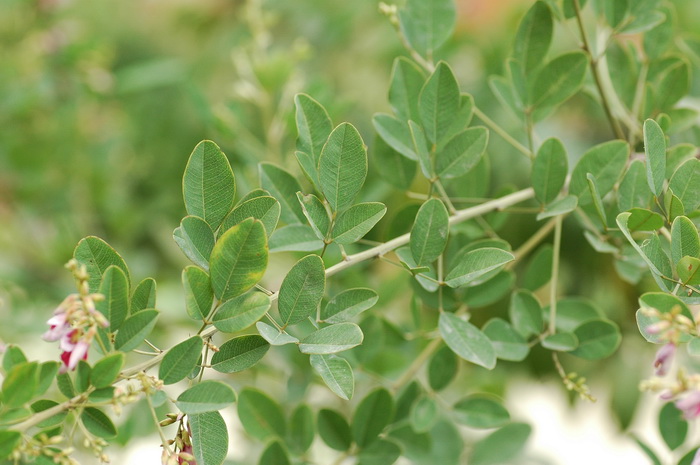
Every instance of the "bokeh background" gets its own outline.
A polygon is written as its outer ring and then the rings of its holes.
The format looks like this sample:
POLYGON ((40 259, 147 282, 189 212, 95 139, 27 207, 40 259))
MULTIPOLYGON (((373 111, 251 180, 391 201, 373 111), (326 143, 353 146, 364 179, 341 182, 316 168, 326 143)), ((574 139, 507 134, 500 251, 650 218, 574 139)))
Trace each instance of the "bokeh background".
MULTIPOLYGON (((97 234, 115 247, 125 258, 135 277, 154 276, 158 282, 158 307, 186 326, 179 273, 186 263, 171 237, 183 214, 181 178, 189 152, 203 138, 219 143, 234 167, 240 194, 257 185, 256 164, 262 160, 274 161, 300 175, 293 156, 295 136, 293 97, 296 92, 307 92, 326 106, 335 124, 348 120, 357 126, 371 150, 374 139, 370 116, 389 109, 386 97, 392 60, 405 52, 376 0, 105 0, 0 0, 0 341, 20 344, 28 353, 50 359, 53 348, 37 339, 50 312, 72 289, 72 280, 63 267, 81 237, 97 234)), ((636 384, 648 374, 653 348, 643 343, 635 326, 636 295, 654 286, 647 279, 633 285, 617 277, 611 257, 596 255, 584 241, 576 222, 566 221, 561 293, 588 297, 621 326, 625 336, 619 353, 605 363, 572 366, 589 376, 599 396, 603 429, 619 436, 634 422, 640 397, 636 384)), ((531 0, 459 0, 456 33, 438 54, 452 65, 464 91, 472 93, 478 106, 522 141, 525 134, 517 121, 500 106, 486 84, 489 75, 501 73, 519 20, 531 0)), ((536 129, 541 139, 555 134, 563 139, 574 160, 588 147, 611 137, 601 111, 588 92, 583 92, 536 129)), ((526 186, 530 169, 525 159, 493 135, 489 152, 493 171, 485 188, 491 197, 502 185, 526 186)), ((380 240, 391 231, 391 217, 412 200, 381 179, 370 159, 370 177, 363 196, 388 203, 389 213, 372 238, 380 240)), ((535 354, 512 371, 527 385, 557 381, 546 359, 535 354)), ((676 0, 677 28, 688 35, 700 27, 700 1, 676 0)), ((538 227, 532 220, 513 215, 499 232, 517 247, 538 227)), ((574 399, 555 387, 561 403, 541 409, 541 415, 557 418, 574 399)), ((573 31, 558 31, 555 49, 565 50, 577 46, 573 31)), ((502 373, 481 383, 504 387, 506 376, 502 373)), ((595 407, 578 408, 570 415, 584 415, 595 407)), ((685 142, 698 143, 697 134, 687 133, 685 142)), ((699 84, 696 76, 691 94, 698 95, 699 84)), ((657 441, 652 430, 646 439, 657 441)))

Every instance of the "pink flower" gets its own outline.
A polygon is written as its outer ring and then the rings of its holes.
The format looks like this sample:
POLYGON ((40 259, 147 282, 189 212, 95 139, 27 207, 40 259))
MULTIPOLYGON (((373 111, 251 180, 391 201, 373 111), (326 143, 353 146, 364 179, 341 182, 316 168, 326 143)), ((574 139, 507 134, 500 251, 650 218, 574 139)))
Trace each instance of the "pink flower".
POLYGON ((60 347, 63 351, 61 355, 61 359, 64 364, 61 368, 61 374, 69 370, 74 370, 80 360, 87 360, 88 350, 91 342, 83 335, 82 330, 74 329, 62 337, 60 341, 60 347))
POLYGON ((700 391, 694 390, 682 398, 676 401, 675 404, 678 409, 682 411, 684 418, 689 419, 693 419, 700 416, 700 391))
POLYGON ((655 373, 658 376, 663 376, 667 373, 669 368, 672 363, 676 350, 676 345, 672 343, 667 343, 658 350, 654 361, 655 373))
POLYGON ((58 340, 62 338, 70 332, 71 328, 67 321, 67 316, 65 312, 63 313, 59 313, 55 315, 46 322, 51 327, 42 335, 42 339, 48 342, 53 342, 58 340))

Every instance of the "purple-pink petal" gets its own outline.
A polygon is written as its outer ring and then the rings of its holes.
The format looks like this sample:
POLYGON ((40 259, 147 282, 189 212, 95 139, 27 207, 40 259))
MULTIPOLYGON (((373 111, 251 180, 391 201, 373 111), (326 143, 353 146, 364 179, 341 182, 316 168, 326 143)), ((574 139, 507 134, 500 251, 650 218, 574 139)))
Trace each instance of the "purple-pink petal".
POLYGON ((672 343, 667 343, 658 350, 654 361, 655 373, 658 376, 662 376, 666 374, 672 363, 674 355, 676 351, 676 345, 672 343))
POLYGON ((695 390, 675 402, 676 407, 683 412, 684 417, 687 419, 694 419, 700 415, 700 391, 695 390))

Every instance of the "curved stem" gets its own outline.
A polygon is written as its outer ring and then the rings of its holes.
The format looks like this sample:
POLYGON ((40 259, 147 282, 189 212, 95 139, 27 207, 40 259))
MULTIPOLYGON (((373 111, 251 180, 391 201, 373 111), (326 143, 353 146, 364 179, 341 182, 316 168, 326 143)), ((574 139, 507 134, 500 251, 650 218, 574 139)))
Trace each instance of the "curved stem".
POLYGON ((525 155, 529 158, 534 158, 533 153, 526 147, 515 139, 504 129, 482 112, 478 107, 474 106, 474 114, 491 129, 516 149, 525 155))
POLYGON ((550 314, 549 327, 548 329, 550 334, 555 334, 556 330, 556 303, 558 282, 559 264, 561 244, 562 216, 557 216, 556 219, 554 233, 553 255, 552 264, 552 275, 550 285, 550 314))

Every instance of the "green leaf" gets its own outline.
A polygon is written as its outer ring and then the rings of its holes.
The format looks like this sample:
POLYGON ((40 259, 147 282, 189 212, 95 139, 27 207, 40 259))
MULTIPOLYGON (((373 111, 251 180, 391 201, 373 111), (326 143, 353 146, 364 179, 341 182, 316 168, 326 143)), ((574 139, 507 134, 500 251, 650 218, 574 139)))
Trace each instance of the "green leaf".
POLYGON ((660 461, 655 453, 647 444, 643 442, 638 438, 633 435, 632 436, 637 444, 651 461, 653 465, 662 465, 661 461, 660 461))
POLYGON ((208 271, 209 267, 209 259, 215 243, 214 233, 208 223, 196 216, 187 216, 182 219, 180 226, 173 231, 173 238, 187 258, 191 260, 196 265, 208 271))
POLYGON ((584 323, 574 329, 573 333, 577 337, 579 344, 577 348, 569 353, 573 355, 588 360, 596 360, 608 357, 616 351, 621 341, 621 335, 618 327, 614 323, 604 320, 593 320, 584 323))
POLYGON ((58 389, 63 395, 69 399, 75 397, 76 394, 74 386, 69 374, 67 373, 59 373, 56 378, 57 384, 58 389))
POLYGON ((532 255, 527 264, 522 280, 522 287, 533 292, 539 289, 551 280, 552 272, 553 247, 549 244, 542 244, 532 255))
POLYGON ((391 84, 389 90, 389 102, 398 118, 406 121, 410 120, 419 121, 419 116, 418 104, 420 92, 424 84, 426 77, 422 69, 416 64, 404 57, 399 57, 394 60, 391 77, 391 84))
POLYGON ((39 366, 38 362, 24 362, 16 365, 8 372, 2 383, 2 400, 4 407, 19 407, 32 399, 38 386, 39 378, 39 366))
POLYGON ((664 226, 664 218, 659 214, 646 209, 637 208, 633 208, 629 210, 631 214, 627 221, 627 225, 630 231, 655 231, 664 226))
POLYGON ((320 375, 326 385, 337 395, 343 399, 348 400, 352 398, 354 390, 354 377, 352 369, 349 363, 343 358, 333 355, 310 355, 310 361, 311 365, 316 372, 320 375))
POLYGON ((485 247, 467 252, 455 266, 450 270, 445 278, 445 283, 450 287, 455 288, 473 282, 493 270, 498 269, 510 261, 514 260, 514 256, 509 252, 493 247, 485 247))
POLYGON ((647 119, 644 123, 643 128, 646 168, 648 186, 652 193, 658 197, 662 193, 666 169, 666 140, 663 132, 657 123, 651 119, 647 119))
POLYGON ((685 256, 677 263, 677 273, 679 278, 683 283, 685 285, 696 285, 700 284, 700 274, 697 272, 700 268, 700 259, 695 257, 685 256))
POLYGON ((155 326, 159 315, 158 311, 154 309, 146 309, 135 314, 128 318, 122 325, 115 339, 115 349, 120 350, 124 352, 128 352, 138 347, 151 332, 155 326))
POLYGON ((604 229, 607 230, 607 220, 604 206, 600 195, 597 187, 595 177, 591 173, 587 173, 586 177, 589 190, 594 206, 596 212, 599 218, 604 229))
POLYGON ((623 171, 629 155, 629 145, 624 141, 616 140, 597 145, 586 152, 577 163, 572 173, 569 190, 571 194, 578 196, 579 205, 586 205, 592 201, 587 181, 587 174, 591 173, 595 178, 599 193, 603 197, 611 190, 623 171))
POLYGON ((224 420, 221 414, 216 411, 210 412, 188 415, 188 421, 192 437, 192 445, 193 451, 197 464, 202 465, 221 465, 224 461, 228 453, 229 438, 227 428, 224 420))
POLYGON ((550 350, 568 352, 574 350, 578 345, 578 340, 573 333, 565 332, 558 332, 558 333, 547 335, 541 342, 542 347, 550 350))
POLYGON ((532 81, 532 87, 530 92, 532 105, 535 110, 533 116, 536 121, 542 120, 558 106, 574 95, 582 86, 586 73, 588 62, 586 54, 578 50, 560 55, 547 63, 540 70, 532 81))
POLYGON ((51 361, 45 362, 40 365, 39 379, 37 388, 35 392, 35 396, 39 396, 44 394, 49 388, 53 382, 59 370, 60 365, 58 362, 51 361))
POLYGON ((513 325, 514 329, 524 337, 528 337, 541 334, 544 327, 541 307, 539 302, 531 292, 526 290, 520 290, 513 293, 511 299, 509 309, 509 318, 513 325))
POLYGON ((84 360, 80 360, 77 365, 74 381, 75 381, 75 388, 78 393, 84 393, 89 388, 90 384, 90 380, 91 368, 89 364, 84 360))
POLYGON ((12 431, 8 430, 0 430, 0 459, 4 459, 10 456, 10 455, 20 442, 22 438, 21 432, 12 431))
POLYGON ((321 409, 318 414, 318 418, 317 422, 319 434, 323 441, 331 448, 340 451, 345 451, 350 448, 352 441, 352 435, 350 427, 345 418, 334 410, 326 409, 321 409))
POLYGON ((358 454, 358 465, 390 465, 396 462, 401 455, 401 448, 393 442, 385 439, 380 439, 370 444, 368 447, 362 449, 358 454))
POLYGON ((73 256, 79 263, 85 265, 89 277, 88 280, 89 288, 91 293, 98 292, 100 284, 102 280, 102 274, 112 265, 119 267, 127 277, 127 282, 129 282, 129 271, 122 257, 108 244, 100 238, 93 236, 89 236, 79 241, 74 251, 73 256))
POLYGON ((287 452, 281 442, 276 440, 268 444, 263 452, 257 465, 292 465, 287 452))
POLYGON ((410 250, 415 261, 418 266, 429 264, 438 258, 446 246, 449 232, 449 215, 442 201, 438 199, 432 198, 423 203, 418 212, 410 234, 410 250))
POLYGON ((361 344, 363 340, 363 334, 360 328, 355 323, 344 322, 322 328, 308 335, 302 339, 299 344, 299 349, 302 353, 311 354, 330 354, 339 352, 350 349, 361 344))
POLYGON ((478 164, 486 149, 488 144, 489 133, 487 129, 483 127, 474 127, 463 130, 450 139, 438 150, 435 160, 435 169, 437 176, 443 179, 448 179, 458 177, 467 173, 478 164))
POLYGON ((152 278, 144 278, 138 285, 133 292, 131 298, 131 313, 133 314, 142 310, 150 308, 155 308, 156 302, 156 281, 152 278))
POLYGON ((234 205, 234 200, 236 189, 234 176, 227 158, 218 146, 214 142, 206 140, 201 142, 194 148, 186 166, 183 179, 183 196, 188 215, 196 216, 203 219, 215 230, 234 205))
POLYGON ((290 419, 290 424, 294 425, 294 428, 291 428, 288 434, 287 443, 292 450, 298 454, 303 454, 308 450, 313 442, 315 434, 315 424, 313 411, 307 404, 300 404, 293 412, 290 419))
POLYGON ((129 307, 128 280, 122 269, 112 265, 104 272, 100 286, 99 293, 103 295, 105 299, 95 302, 95 308, 103 314, 109 321, 109 331, 113 332, 118 330, 128 315, 129 307))
POLYGON ((453 314, 449 313, 440 313, 438 326, 441 336, 446 343, 457 355, 466 360, 489 369, 493 369, 496 364, 496 352, 490 340, 477 327, 453 314))
POLYGON ((700 240, 697 229, 693 222, 688 218, 684 216, 679 216, 673 222, 671 230, 671 259, 674 264, 678 263, 685 256, 700 258, 700 240))
POLYGON ((510 415, 507 409, 501 403, 496 401, 491 398, 478 395, 474 395, 466 397, 455 403, 452 409, 455 420, 461 424, 474 428, 482 429, 495 428, 505 425, 510 421, 510 415))
POLYGON ((174 404, 185 414, 197 414, 220 410, 234 403, 236 399, 236 395, 232 388, 223 382, 212 380, 204 380, 181 393, 174 404))
POLYGON ((617 200, 619 211, 627 211, 635 207, 640 207, 645 208, 649 206, 651 195, 646 180, 644 163, 640 160, 633 160, 619 184, 617 200))
POLYGON ((413 404, 410 414, 410 423, 415 432, 422 433, 429 431, 438 419, 438 407, 435 401, 429 397, 423 397, 413 404))
POLYGON ((681 446, 685 441, 688 430, 688 422, 684 419, 681 411, 671 402, 664 405, 660 411, 658 422, 659 430, 664 441, 670 450, 674 450, 681 446))
POLYGON ((269 349, 270 345, 265 339, 257 335, 246 335, 231 339, 219 347, 219 351, 212 356, 211 363, 213 369, 222 373, 230 373, 239 372, 250 368, 256 364, 262 359, 269 349))
POLYGON ((295 344, 299 342, 297 338, 290 335, 284 331, 281 331, 274 327, 260 321, 256 323, 256 327, 262 337, 272 345, 278 345, 295 344))
POLYGON ((373 166, 381 178, 393 186, 400 190, 408 190, 413 182, 417 169, 417 165, 415 161, 406 157, 388 145, 381 137, 377 136, 374 141, 373 149, 372 153, 374 160, 373 166))
POLYGON ((523 361, 530 351, 526 340, 518 333, 513 328, 509 323, 502 319, 498 318, 493 318, 486 323, 482 329, 483 333, 489 338, 499 359, 513 361, 523 361))
POLYGON ((259 173, 261 186, 268 191, 274 198, 278 200, 281 206, 281 219, 288 224, 304 223, 304 216, 296 198, 296 193, 301 191, 301 186, 295 177, 286 170, 271 163, 259 163, 259 173))
POLYGON ((519 118, 522 118, 522 102, 520 102, 512 83, 507 78, 500 76, 494 76, 489 77, 488 83, 491 90, 501 104, 503 106, 511 111, 513 115, 519 118))
POLYGON ((662 91, 656 93, 656 107, 661 110, 668 110, 683 97, 687 94, 690 87, 690 65, 686 58, 672 57, 663 69, 658 80, 658 84, 656 88, 662 91))
POLYGON ((317 237, 321 240, 325 239, 330 226, 330 219, 324 205, 319 198, 312 194, 306 195, 300 192, 297 192, 297 196, 303 212, 310 225, 317 237))
POLYGON ((288 326, 302 322, 315 313, 322 299, 325 287, 325 271, 323 260, 317 255, 308 255, 297 262, 287 274, 282 283, 279 293, 278 307, 284 330, 288 326))
POLYGON ((334 224, 332 234, 333 241, 339 244, 348 244, 353 243, 359 240, 373 228, 386 213, 386 207, 383 203, 377 202, 369 202, 365 203, 359 203, 354 205, 339 215, 334 224))
POLYGON ((664 206, 668 220, 671 224, 678 216, 683 216, 685 212, 685 208, 681 200, 673 193, 672 189, 669 188, 664 196, 664 206))
POLYGON ((276 228, 281 212, 281 207, 279 202, 272 196, 260 196, 240 203, 225 218, 219 230, 220 234, 250 217, 260 220, 264 226, 267 237, 269 238, 276 228))
POLYGON ((318 176, 318 172, 316 160, 314 160, 312 156, 304 152, 296 151, 295 153, 295 157, 304 175, 315 188, 320 190, 319 185, 318 176))
MULTIPOLYGON (((539 149, 533 162, 531 176, 531 182, 535 192, 535 196, 541 204, 548 204, 556 198, 563 187, 568 170, 568 159, 565 148, 559 139, 555 138, 548 138, 539 149)), ((537 2, 536 6, 543 2, 537 2)))
POLYGON ((124 353, 116 353, 107 356, 102 359, 93 366, 90 379, 92 385, 98 389, 111 386, 118 376, 124 364, 125 358, 124 353))
POLYGON ((428 141, 427 141, 423 130, 420 125, 410 120, 408 124, 413 146, 421 171, 426 179, 431 179, 435 177, 432 154, 428 147, 428 141))
POLYGON ((512 423, 502 427, 474 444, 470 457, 469 465, 494 465, 509 461, 517 457, 525 445, 531 433, 532 429, 528 424, 520 423, 512 423))
POLYGON ((673 174, 669 182, 669 186, 685 207, 685 212, 689 213, 696 210, 700 204, 700 160, 693 158, 680 165, 673 174))
POLYGON ((218 241, 212 252, 210 263, 210 269, 211 281, 215 296, 222 302, 242 294, 255 285, 262 277, 267 266, 268 256, 267 238, 261 221, 248 218, 224 233, 218 241))
POLYGON ((296 146, 299 151, 306 153, 312 156, 317 165, 324 144, 332 130, 332 122, 326 110, 322 105, 307 94, 300 93, 296 95, 294 99, 296 110, 295 116, 298 135, 296 146))
POLYGON ((107 415, 99 409, 92 407, 85 407, 80 415, 80 420, 88 431, 94 435, 104 439, 109 439, 114 438, 117 434, 117 429, 107 415))
POLYGON ((9 372, 14 366, 28 361, 26 357, 21 348, 15 345, 7 345, 3 357, 2 366, 5 372, 9 372))
POLYGON ((160 364, 158 377, 162 380, 165 385, 173 384, 185 378, 194 368, 198 362, 204 343, 203 339, 200 336, 196 335, 174 346, 166 353, 160 364))
POLYGON ((234 298, 229 300, 220 306, 213 318, 213 324, 219 331, 227 333, 234 333, 250 327, 264 316, 271 306, 271 302, 269 296, 261 292, 251 292, 234 298))
POLYGON ((624 212, 617 215, 616 221, 620 230, 628 240, 632 246, 640 255, 647 264, 654 275, 661 275, 662 273, 656 265, 655 262, 650 259, 645 252, 632 237, 628 227, 628 220, 632 213, 624 212))
MULTIPOLYGON (((37 424, 36 426, 43 429, 57 426, 64 422, 66 417, 68 413, 64 411, 42 421, 37 424)), ((41 399, 32 403, 31 410, 36 413, 44 411, 56 406, 60 403, 50 400, 45 399, 41 399)), ((0 452, 0 458, 2 455, 0 452)))
POLYGON ((494 277, 488 279, 480 284, 471 287, 469 291, 464 297, 463 302, 467 305, 474 308, 485 307, 499 301, 511 291, 515 280, 515 274, 511 271, 506 270, 498 272, 494 277))
POLYGON ((290 225, 277 229, 270 238, 269 247, 269 252, 281 252, 290 251, 307 252, 319 250, 323 247, 323 241, 319 239, 314 231, 310 226, 304 225, 290 225))
MULTIPOLYGON (((692 463, 695 458, 695 457, 698 452, 699 448, 694 448, 684 455, 678 463, 678 465, 693 465, 692 463)), ((657 462, 654 463, 654 465, 661 465, 661 463, 657 458, 657 462)))
POLYGON ((358 446, 362 448, 366 447, 376 440, 379 435, 389 423, 393 416, 394 404, 394 400, 391 394, 385 388, 378 388, 366 395, 359 404, 355 410, 352 425, 352 434, 358 446))
POLYGON ((542 64, 547 54, 552 40, 553 26, 553 21, 551 11, 547 4, 542 1, 536 1, 521 21, 516 34, 513 49, 513 56, 523 65, 525 73, 530 73, 542 64))
POLYGON ((350 206, 361 189, 367 174, 367 156, 363 140, 355 127, 348 123, 342 123, 333 130, 323 148, 319 161, 319 181, 321 190, 329 203, 333 211, 341 211, 350 206))
POLYGON ((417 281, 423 288, 429 292, 435 292, 438 287, 438 283, 434 281, 438 278, 434 268, 430 265, 422 267, 418 266, 413 258, 409 246, 405 246, 395 250, 396 253, 402 265, 414 275, 417 281))
POLYGON ((447 63, 440 61, 424 85, 419 98, 419 105, 420 119, 427 138, 433 145, 441 145, 446 142, 445 137, 460 108, 460 90, 453 72, 447 63))
POLYGON ((361 313, 375 305, 379 298, 376 292, 371 289, 363 288, 358 288, 354 289, 349 289, 342 292, 333 297, 326 305, 321 312, 321 321, 329 323, 339 323, 351 320, 361 313))
POLYGON ((539 221, 556 216, 564 215, 576 209, 579 201, 575 195, 568 195, 560 199, 555 200, 545 206, 543 211, 536 215, 536 219, 539 221))
POLYGON ((457 358, 455 354, 449 347, 443 346, 431 357, 428 366, 428 379, 430 387, 435 391, 440 391, 449 385, 451 381, 455 379, 459 367, 457 358))
POLYGON ((263 441, 269 438, 274 437, 284 438, 286 433, 286 422, 280 407, 275 401, 264 393, 252 388, 245 388, 240 392, 238 400, 238 415, 241 422, 247 433, 259 440, 263 441))
POLYGON ((182 273, 182 281, 185 294, 186 309, 189 316, 196 320, 206 319, 212 308, 214 296, 209 275, 203 269, 193 266, 187 266, 182 273))
POLYGON ((456 10, 454 2, 447 0, 433 0, 429 1, 419 0, 407 0, 405 7, 399 11, 399 25, 403 34, 411 47, 424 57, 431 57, 434 50, 441 46, 452 34, 456 21, 456 10))
POLYGON ((629 7, 628 0, 615 0, 613 1, 603 1, 599 2, 599 6, 609 25, 613 28, 615 28, 620 25, 627 16, 629 7))
POLYGON ((418 161, 418 155, 416 154, 413 140, 408 122, 400 120, 388 114, 378 113, 373 116, 372 121, 374 129, 380 137, 388 146, 408 159, 418 161))

